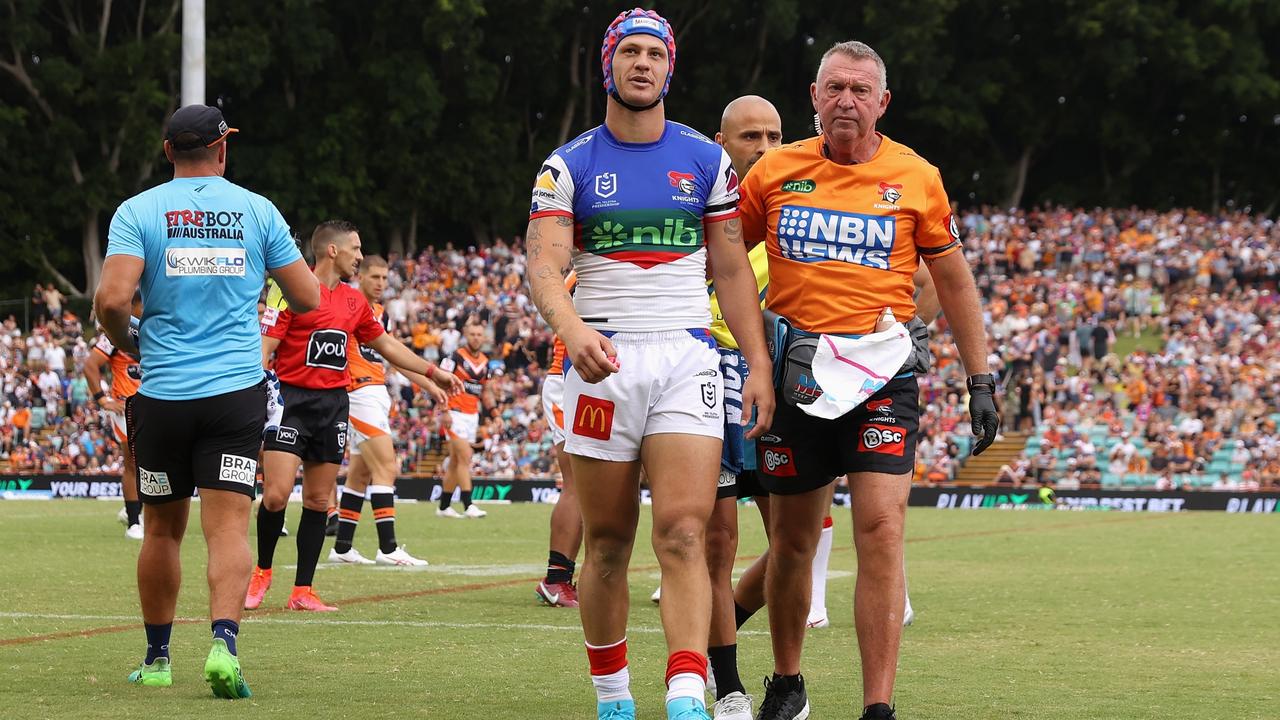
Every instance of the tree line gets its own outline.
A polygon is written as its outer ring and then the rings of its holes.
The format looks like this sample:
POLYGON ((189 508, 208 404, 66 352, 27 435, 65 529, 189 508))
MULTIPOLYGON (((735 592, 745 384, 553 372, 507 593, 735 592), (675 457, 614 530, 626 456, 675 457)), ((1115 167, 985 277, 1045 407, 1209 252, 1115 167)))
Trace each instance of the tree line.
MULTIPOLYGON (((885 58, 893 100, 880 128, 939 166, 952 197, 963 205, 1027 206, 1042 203, 1247 210, 1275 214, 1280 189, 1280 3, 1264 0, 754 0, 685 0, 653 5, 674 24, 679 49, 667 115, 712 135, 725 102, 746 92, 765 96, 778 106, 788 139, 813 134, 808 88, 823 50, 839 40, 861 39, 885 58)), ((212 0, 206 4, 208 97, 241 132, 231 140, 228 177, 272 199, 301 234, 326 217, 345 217, 361 225, 366 246, 386 252, 509 235, 523 229, 533 172, 552 149, 604 119, 598 52, 603 29, 625 5, 595 0, 372 0, 365 2, 212 0)), ((170 177, 161 150, 161 126, 179 98, 181 0, 8 0, 0 10, 0 245, 0 274, 13 297, 35 280, 54 280, 70 295, 85 293, 96 283, 111 215, 121 200, 170 177)))

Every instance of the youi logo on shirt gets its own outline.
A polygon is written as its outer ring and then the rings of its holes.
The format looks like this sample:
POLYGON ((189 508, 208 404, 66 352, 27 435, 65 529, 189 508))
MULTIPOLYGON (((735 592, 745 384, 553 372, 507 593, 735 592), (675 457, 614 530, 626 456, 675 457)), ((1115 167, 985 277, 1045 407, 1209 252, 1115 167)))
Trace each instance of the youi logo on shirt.
POLYGON ((346 332, 336 329, 322 329, 313 331, 308 341, 305 362, 305 366, 341 371, 347 367, 347 358, 348 336, 346 332))
POLYGON ((781 253, 784 257, 802 262, 841 261, 882 270, 889 270, 889 260, 896 238, 896 217, 841 212, 804 206, 784 205, 780 212, 777 225, 777 236, 781 253))

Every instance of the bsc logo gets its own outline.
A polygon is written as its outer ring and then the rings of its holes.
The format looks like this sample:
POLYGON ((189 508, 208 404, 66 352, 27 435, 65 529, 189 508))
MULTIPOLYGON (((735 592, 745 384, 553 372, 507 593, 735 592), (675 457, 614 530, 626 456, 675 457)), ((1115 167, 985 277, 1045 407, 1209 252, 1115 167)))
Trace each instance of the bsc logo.
POLYGON ((779 477, 788 477, 797 475, 791 456, 791 450, 787 447, 777 449, 766 449, 763 454, 764 468, 766 473, 779 477))
POLYGON ((864 427, 860 436, 859 451, 866 452, 873 452, 890 455, 903 456, 905 452, 905 434, 897 428, 874 424, 869 424, 864 427))

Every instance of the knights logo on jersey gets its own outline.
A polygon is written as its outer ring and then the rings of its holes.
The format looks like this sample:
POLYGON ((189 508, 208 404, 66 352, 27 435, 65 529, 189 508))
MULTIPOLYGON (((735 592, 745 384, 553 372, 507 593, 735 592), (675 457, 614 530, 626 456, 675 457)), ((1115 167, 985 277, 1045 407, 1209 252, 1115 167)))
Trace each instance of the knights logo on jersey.
POLYGON ((695 192, 696 188, 694 181, 695 176, 691 173, 686 173, 672 170, 667 173, 670 185, 679 189, 680 193, 687 195, 691 195, 695 192))
POLYGON ((618 183, 617 174, 613 172, 599 174, 595 178, 594 191, 597 196, 601 198, 609 198, 618 192, 618 183))
POLYGON ((879 183, 879 188, 881 192, 881 199, 887 203, 896 204, 898 200, 902 197, 901 189, 903 188, 903 184, 890 184, 883 181, 879 183))

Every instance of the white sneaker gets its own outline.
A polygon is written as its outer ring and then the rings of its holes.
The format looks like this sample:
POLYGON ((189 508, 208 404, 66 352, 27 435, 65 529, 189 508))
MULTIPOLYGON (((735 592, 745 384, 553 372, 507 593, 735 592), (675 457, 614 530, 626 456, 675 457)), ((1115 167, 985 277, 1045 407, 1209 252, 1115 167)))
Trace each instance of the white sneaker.
POLYGON ((422 567, 430 565, 427 560, 414 557, 408 554, 404 546, 400 546, 391 553, 384 553, 379 550, 376 556, 376 563, 380 565, 422 567))
POLYGON ((816 613, 811 612, 806 623, 806 628, 827 628, 830 624, 828 616, 824 607, 816 613))
POLYGON ((659 604, 661 597, 661 586, 657 587, 651 595, 650 600, 655 604, 659 604))
POLYGON ((328 558, 329 562, 334 563, 341 563, 357 565, 371 565, 375 562, 365 557, 353 547, 344 553, 337 552, 335 548, 331 548, 328 558))
POLYGON ((730 693, 714 703, 713 710, 713 716, 715 720, 753 720, 752 697, 737 691, 730 693))
POLYGON ((436 514, 439 517, 453 518, 457 519, 465 517, 460 514, 452 507, 449 507, 443 510, 437 509, 436 514))
POLYGON ((482 510, 476 505, 474 504, 467 508, 463 515, 468 518, 481 518, 487 516, 487 512, 482 510))
POLYGON ((914 612, 908 597, 906 600, 903 618, 903 628, 912 625, 914 618, 914 612))
POLYGON ((125 537, 129 539, 138 540, 142 540, 144 536, 142 525, 139 523, 128 527, 125 532, 125 537))
POLYGON ((119 511, 117 515, 117 519, 120 524, 127 527, 128 517, 127 510, 122 507, 119 511))

